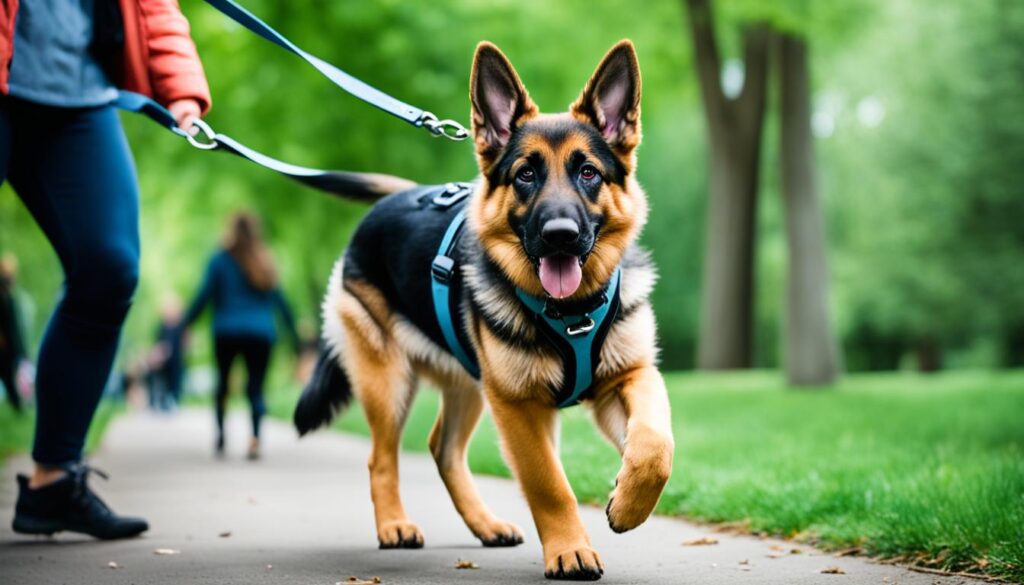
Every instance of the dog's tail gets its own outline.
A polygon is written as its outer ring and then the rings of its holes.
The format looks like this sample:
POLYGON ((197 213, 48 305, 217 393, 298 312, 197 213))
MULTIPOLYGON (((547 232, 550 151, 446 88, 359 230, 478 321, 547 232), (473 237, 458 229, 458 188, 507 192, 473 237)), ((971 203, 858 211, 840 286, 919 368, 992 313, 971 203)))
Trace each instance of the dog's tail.
POLYGON ((338 356, 334 355, 330 348, 324 347, 321 352, 311 378, 303 391, 294 413, 294 424, 300 436, 326 425, 349 404, 352 396, 351 386, 345 373, 338 362, 338 356))
POLYGON ((372 203, 392 193, 408 190, 418 186, 415 182, 400 177, 384 174, 341 171, 328 171, 321 174, 306 176, 291 176, 296 180, 306 185, 342 198, 359 202, 372 203))
POLYGON ((339 260, 332 271, 322 309, 324 334, 319 357, 313 373, 300 398, 293 416, 294 425, 301 436, 327 424, 349 404, 353 394, 350 382, 341 364, 340 352, 343 346, 342 339, 343 331, 336 312, 338 297, 341 292, 341 280, 342 264, 339 260))

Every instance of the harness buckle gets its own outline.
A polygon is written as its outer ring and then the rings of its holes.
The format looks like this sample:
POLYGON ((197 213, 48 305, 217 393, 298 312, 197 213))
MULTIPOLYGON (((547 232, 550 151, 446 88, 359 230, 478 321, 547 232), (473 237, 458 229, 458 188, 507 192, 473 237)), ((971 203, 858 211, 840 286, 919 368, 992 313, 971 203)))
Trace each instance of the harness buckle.
POLYGON ((572 337, 586 334, 593 330, 596 324, 594 320, 586 314, 579 322, 572 324, 566 326, 566 334, 572 337))
POLYGON ((431 274, 433 278, 441 284, 448 285, 451 281, 455 266, 454 260, 448 256, 440 255, 436 255, 431 266, 431 274))
POLYGON ((446 184, 445 189, 430 201, 435 205, 441 207, 449 207, 457 203, 469 195, 471 191, 470 185, 465 183, 459 183, 451 182, 446 184))

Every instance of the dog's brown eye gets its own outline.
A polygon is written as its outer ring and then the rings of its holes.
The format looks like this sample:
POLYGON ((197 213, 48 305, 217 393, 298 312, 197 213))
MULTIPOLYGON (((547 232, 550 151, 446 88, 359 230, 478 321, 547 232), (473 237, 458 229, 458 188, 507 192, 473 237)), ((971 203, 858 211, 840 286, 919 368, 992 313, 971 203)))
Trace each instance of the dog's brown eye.
POLYGON ((587 181, 594 180, 599 174, 597 170, 594 166, 590 165, 586 165, 581 168, 580 173, 581 178, 587 181))
POLYGON ((523 167, 518 171, 516 175, 516 179, 523 182, 532 182, 535 177, 535 173, 533 169, 529 167, 523 167))

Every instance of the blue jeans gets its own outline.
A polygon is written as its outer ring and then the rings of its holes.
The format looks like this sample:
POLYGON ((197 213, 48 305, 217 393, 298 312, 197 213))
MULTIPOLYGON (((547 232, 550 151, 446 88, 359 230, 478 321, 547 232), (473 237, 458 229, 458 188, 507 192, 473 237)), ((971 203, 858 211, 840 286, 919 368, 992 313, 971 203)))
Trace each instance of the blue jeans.
POLYGON ((0 180, 7 179, 52 245, 64 270, 64 291, 47 326, 38 356, 36 388, 37 412, 33 459, 43 465, 63 465, 80 461, 85 437, 111 371, 121 329, 137 284, 140 251, 138 229, 138 191, 133 159, 115 110, 108 106, 89 108, 54 108, 7 97, 0 99, 0 180))

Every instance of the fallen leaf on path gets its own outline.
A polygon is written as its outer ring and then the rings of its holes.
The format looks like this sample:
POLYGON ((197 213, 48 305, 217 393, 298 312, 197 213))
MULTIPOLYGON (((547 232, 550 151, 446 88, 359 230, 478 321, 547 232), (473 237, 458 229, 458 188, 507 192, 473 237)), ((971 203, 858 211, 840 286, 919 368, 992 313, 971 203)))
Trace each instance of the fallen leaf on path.
POLYGON ((123 567, 116 562, 112 561, 110 561, 107 566, 111 569, 119 569, 123 567))
POLYGON ((232 532, 230 531, 225 531, 220 533, 217 535, 221 538, 228 538, 232 536, 232 532))
POLYGON ((800 554, 803 552, 802 550, 797 548, 792 548, 794 549, 790 549, 789 553, 794 555, 799 554, 800 554))
POLYGON ((334 585, 377 585, 383 582, 380 577, 376 576, 371 577, 369 580, 363 580, 359 578, 354 576, 350 576, 344 582, 338 582, 334 585))
POLYGON ((840 550, 835 552, 832 556, 839 557, 843 557, 848 556, 857 555, 861 553, 863 549, 859 546, 840 550))
POLYGON ((780 545, 773 545, 769 547, 769 548, 774 551, 782 551, 786 550, 787 547, 780 545))
POLYGON ((719 544, 718 539, 710 537, 702 537, 699 538, 687 540, 682 543, 685 546, 694 546, 715 545, 719 544))
POLYGON ((171 555, 177 555, 182 554, 180 550, 168 548, 158 548, 153 551, 156 555, 166 556, 171 555))
POLYGON ((833 574, 844 575, 847 573, 843 569, 837 566, 833 566, 819 571, 823 574, 833 574))
POLYGON ((480 567, 471 561, 466 560, 458 559, 455 564, 455 569, 479 569, 480 567))

